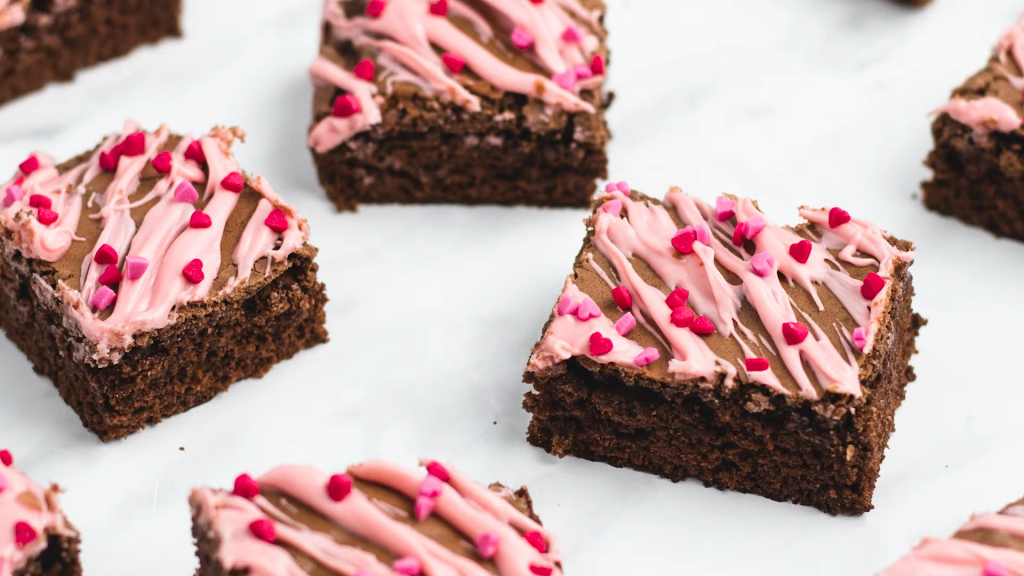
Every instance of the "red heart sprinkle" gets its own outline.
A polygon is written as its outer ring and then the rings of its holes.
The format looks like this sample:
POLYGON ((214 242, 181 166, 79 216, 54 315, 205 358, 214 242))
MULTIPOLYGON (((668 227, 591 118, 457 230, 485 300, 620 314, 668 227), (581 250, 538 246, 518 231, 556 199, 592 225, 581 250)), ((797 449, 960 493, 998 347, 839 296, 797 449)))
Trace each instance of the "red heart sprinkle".
POLYGON ((189 226, 193 229, 205 229, 211 227, 212 223, 212 220, 210 216, 200 210, 196 210, 191 214, 189 226))
POLYGON ((330 477, 327 487, 327 491, 330 498, 336 502, 341 502, 351 493, 353 482, 351 476, 344 474, 335 474, 330 477))
POLYGON ((675 288, 666 299, 666 304, 672 309, 674 309, 685 306, 689 296, 689 292, 682 288, 675 288))
POLYGON ((248 474, 243 473, 236 478, 234 483, 233 494, 237 496, 251 500, 257 496, 260 491, 259 484, 248 474))
POLYGON ((115 171, 122 153, 122 148, 120 144, 118 144, 109 151, 101 152, 99 162, 101 169, 105 171, 115 171))
MULTIPOLYGON (((553 573, 553 569, 550 567, 531 564, 529 568, 532 573, 538 576, 549 576, 553 573)), ((536 3, 541 3, 536 0, 532 0, 536 3)))
POLYGON ((443 62, 450 71, 457 74, 463 69, 465 62, 463 58, 457 55, 450 53, 443 53, 442 58, 443 62))
POLYGON ((714 334, 715 328, 712 322, 705 316, 700 316, 695 319, 691 327, 690 326, 691 331, 699 335, 709 335, 714 334))
POLYGON ((861 289, 862 296, 869 300, 873 300, 882 290, 886 283, 885 279, 876 273, 871 271, 864 280, 861 289))
POLYGON ((593 356, 600 356, 611 352, 613 348, 613 342, 608 338, 606 338, 598 332, 596 332, 590 335, 590 354, 593 356))
POLYGON ((617 306, 624 311, 632 308, 632 297, 629 289, 625 286, 619 286, 611 290, 611 294, 617 306))
POLYGON ((359 103, 353 94, 346 94, 336 98, 332 111, 332 116, 339 118, 348 118, 360 112, 361 108, 359 103))
POLYGON ((431 461, 426 465, 426 469, 429 475, 433 476, 446 483, 451 480, 450 474, 442 464, 436 461, 431 461))
POLYGON ((290 227, 285 213, 280 209, 274 209, 268 216, 265 221, 265 224, 274 231, 278 233, 283 233, 290 227))
POLYGON ((39 169, 40 165, 38 158, 34 156, 31 156, 19 164, 19 168, 24 175, 29 175, 39 169))
POLYGON ((437 16, 443 16, 447 15, 448 9, 447 0, 438 0, 435 2, 431 3, 430 8, 431 13, 437 16))
POLYGON ((51 200, 47 197, 42 195, 34 194, 30 196, 29 203, 31 208, 43 208, 50 209, 52 208, 52 204, 51 200))
POLYGON ((678 307, 672 311, 670 319, 674 325, 680 328, 687 328, 692 326, 695 320, 695 313, 687 307, 678 307))
POLYGON ((765 358, 749 358, 745 360, 745 365, 747 372, 760 372, 768 370, 770 366, 769 361, 765 358))
POLYGON ((683 254, 690 254, 693 250, 693 245, 696 240, 696 233, 694 229, 689 228, 681 231, 672 238, 671 243, 677 251, 683 254))
POLYGON ((252 534, 257 538, 265 542, 272 544, 276 543, 276 531, 273 523, 268 519, 259 519, 250 523, 249 527, 252 534))
POLYGON ((537 531, 532 531, 524 534, 523 536, 530 545, 542 554, 546 554, 548 551, 548 545, 545 539, 541 533, 537 531))
POLYGON ((231 192, 238 193, 242 192, 244 185, 244 179, 241 173, 236 171, 229 174, 221 181, 221 186, 225 189, 231 192))
POLYGON ((59 218, 58 213, 46 208, 38 208, 36 218, 41 223, 48 226, 56 222, 59 218))
POLYGON ((367 6, 365 11, 367 15, 375 18, 380 17, 386 7, 386 2, 383 0, 371 0, 367 6))
POLYGON ((596 76, 600 76, 605 74, 605 61, 602 55, 598 54, 593 57, 591 65, 591 72, 596 76))
POLYGON ((6 467, 10 467, 13 463, 13 457, 10 451, 5 449, 0 451, 0 462, 6 467))
POLYGON ((739 223, 736 227, 732 239, 732 245, 739 247, 743 246, 744 242, 744 223, 739 223))
POLYGON ((104 286, 109 286, 117 284, 122 281, 122 275, 116 265, 109 265, 99 277, 98 282, 104 286))
POLYGON ((809 333, 808 327, 799 322, 791 322, 782 324, 783 335, 786 341, 789 345, 797 345, 803 342, 807 337, 809 333))
POLYGON ((119 259, 117 251, 113 247, 108 244, 102 244, 96 251, 94 255, 94 261, 99 264, 104 265, 110 265, 117 264, 119 259))
POLYGON ((204 164, 206 160, 201 144, 199 140, 195 140, 188 146, 184 154, 185 158, 193 161, 200 165, 204 164))
POLYGON ((204 280, 205 276, 202 269, 203 264, 200 259, 192 259, 183 269, 182 274, 191 284, 199 284, 204 280))
POLYGON ((356 65, 353 71, 355 76, 367 81, 373 81, 375 74, 375 67, 373 62, 368 59, 364 59, 356 65))
POLYGON ((35 540, 37 536, 37 532, 32 526, 25 522, 19 520, 14 527, 15 541, 19 548, 23 548, 35 540))
POLYGON ((850 221, 851 217, 848 212, 838 207, 833 207, 829 213, 829 224, 830 228, 835 228, 850 221))
POLYGON ((145 152, 145 133, 141 132, 136 132, 128 136, 127 136, 122 144, 123 150, 123 155, 130 157, 135 157, 141 155, 145 152))
POLYGON ((802 264, 806 264, 812 251, 813 245, 809 240, 804 239, 789 246, 789 253, 793 259, 802 264))
POLYGON ((152 159, 151 163, 156 171, 162 174, 168 174, 171 170, 172 160, 170 152, 166 151, 165 150, 152 159))

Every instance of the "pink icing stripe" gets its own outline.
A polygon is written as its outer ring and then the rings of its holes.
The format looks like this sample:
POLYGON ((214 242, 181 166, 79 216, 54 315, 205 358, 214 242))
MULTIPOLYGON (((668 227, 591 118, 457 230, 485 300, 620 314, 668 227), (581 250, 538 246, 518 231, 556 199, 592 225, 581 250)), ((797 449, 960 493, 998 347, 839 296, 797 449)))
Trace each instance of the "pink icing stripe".
POLYGON ((354 95, 360 103, 361 112, 345 118, 329 116, 318 123, 309 135, 309 146, 320 153, 324 153, 336 147, 356 134, 368 130, 372 126, 381 123, 381 111, 374 98, 377 90, 374 84, 362 80, 320 55, 314 62, 310 69, 310 75, 313 81, 336 86, 354 95))
POLYGON ((991 530, 1006 533, 1024 539, 1024 516, 1009 514, 1005 512, 998 514, 983 514, 974 516, 970 521, 961 528, 961 530, 991 530))
POLYGON ((981 133, 992 131, 1011 132, 1020 128, 1022 124, 1021 116, 1015 109, 1002 100, 994 97, 985 97, 980 99, 970 100, 955 98, 934 111, 933 115, 940 115, 947 112, 955 121, 968 126, 981 133))
POLYGON ((0 31, 20 26, 26 21, 27 14, 27 10, 29 6, 30 0, 0 0, 0 31))
POLYGON ((57 507, 57 496, 54 490, 46 490, 32 482, 16 465, 6 466, 0 463, 0 485, 6 486, 0 491, 0 576, 9 576, 24 567, 27 561, 41 553, 47 546, 46 532, 69 536, 75 536, 74 531, 67 523, 63 514, 57 507), (23 547, 16 544, 14 525, 19 522, 26 522, 38 535, 33 541, 23 547), (38 509, 26 506, 21 500, 30 498, 39 503, 38 509))
POLYGON ((910 554, 885 571, 881 572, 880 576, 980 576, 988 562, 996 562, 1009 570, 1016 575, 1024 574, 1024 553, 1013 549, 993 547, 965 540, 954 539, 927 539, 910 554))

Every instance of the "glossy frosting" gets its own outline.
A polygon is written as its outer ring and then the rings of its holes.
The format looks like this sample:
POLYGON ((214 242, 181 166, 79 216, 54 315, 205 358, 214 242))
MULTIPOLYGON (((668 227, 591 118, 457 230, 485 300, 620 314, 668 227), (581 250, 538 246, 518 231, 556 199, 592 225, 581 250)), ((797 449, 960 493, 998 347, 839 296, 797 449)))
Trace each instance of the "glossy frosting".
POLYGON ((0 224, 12 234, 16 248, 29 258, 55 263, 72 257, 71 245, 85 241, 78 233, 86 226, 100 229, 93 244, 81 260, 77 286, 58 279, 55 289, 41 281, 42 289, 54 290, 85 336, 96 347, 92 359, 116 362, 137 333, 159 329, 173 322, 177 307, 230 293, 248 281, 258 259, 268 258, 267 273, 272 262, 282 262, 308 240, 308 224, 259 176, 252 177, 242 194, 224 187, 229 174, 241 181, 241 172, 230 151, 233 142, 245 134, 237 129, 216 128, 199 139, 173 137, 166 125, 151 133, 142 133, 134 122, 127 122, 123 134, 107 137, 93 153, 76 165, 59 170, 51 156, 36 152, 28 159, 39 167, 27 173, 21 167, 12 179, 0 185, 6 196, 0 212, 0 224), (256 192, 261 198, 233 253, 234 274, 214 293, 210 292, 222 269, 222 242, 225 228, 234 216, 241 195, 256 192), (145 169, 169 161, 169 168, 144 194, 138 193, 145 169), (183 271, 197 259, 202 280, 194 283, 183 271), (32 206, 42 198, 48 203, 57 220, 47 223, 41 206, 32 206), (139 145, 138 155, 116 154, 131 138, 139 145), (115 271, 110 271, 99 252, 113 248, 115 271), (200 228, 189 224, 199 208, 208 224, 200 228), (282 224, 274 231, 266 222, 273 211, 282 224), (110 180, 98 193, 95 187, 101 175, 110 180), (120 281, 112 285, 103 274, 120 274, 120 281), (146 211, 139 224, 133 211, 140 208, 146 211), (197 186, 205 190, 201 198, 194 190, 197 186), (114 153, 114 164, 104 167, 114 153))
MULTIPOLYGON (((445 62, 459 62, 497 90, 527 95, 545 102, 550 107, 573 112, 594 112, 594 107, 579 97, 579 90, 599 86, 603 80, 603 56, 598 55, 601 45, 600 14, 583 7, 578 0, 552 0, 544 2, 524 0, 387 0, 378 14, 361 13, 353 16, 345 11, 349 1, 325 0, 324 19, 331 40, 350 43, 360 50, 373 52, 376 69, 387 73, 386 87, 395 82, 410 83, 425 93, 442 95, 470 112, 480 111, 480 99, 468 88, 474 81, 445 62), (537 71, 526 70, 514 62, 524 55, 537 71), (505 29, 495 29, 498 22, 505 29)), ((381 121, 377 82, 352 74, 324 55, 315 61, 310 71, 315 82, 340 88, 358 99, 359 111, 343 117, 332 115, 321 120, 310 133, 308 145, 322 154, 381 121)))
POLYGON ((848 220, 832 228, 830 214, 847 214, 839 209, 802 209, 800 213, 809 223, 799 231, 774 224, 750 200, 721 197, 714 207, 672 188, 662 204, 635 199, 624 185, 611 186, 590 221, 593 231, 591 244, 612 267, 604 271, 591 254, 584 253, 585 262, 605 281, 608 290, 624 286, 632 296, 629 322, 622 328, 594 305, 595 294, 583 294, 570 277, 548 327, 530 359, 529 370, 543 370, 574 356, 587 356, 598 362, 636 369, 650 362, 649 352, 631 337, 640 329, 652 334, 669 354, 667 371, 679 380, 723 381, 728 388, 738 377, 782 394, 796 393, 807 399, 820 399, 823 390, 860 397, 859 352, 871 353, 888 296, 889 282, 868 299, 862 290, 866 282, 851 275, 850 267, 867 267, 888 281, 900 262, 910 262, 914 255, 891 243, 888 235, 871 223, 845 215, 848 220), (825 310, 823 288, 844 307, 857 326, 851 330, 838 323, 818 326, 808 312, 825 310), (721 336, 734 340, 744 357, 720 357, 696 327, 701 322, 721 336), (686 303, 693 326, 677 324, 672 318, 683 307, 669 297, 678 287, 690 292, 686 303), (783 285, 802 287, 815 310, 804 310, 783 285), (792 256, 791 247, 802 242, 807 245, 806 263, 792 256), (639 261, 660 280, 654 285, 637 270, 639 261), (772 351, 768 369, 757 369, 765 362, 754 349, 772 351), (742 320, 742 307, 752 306, 757 320, 742 320), (747 248, 736 250, 733 238, 743 237, 747 248), (787 341, 802 330, 805 336, 799 343, 787 341), (690 237, 681 245, 687 254, 675 246, 679 238, 690 237), (794 382, 796 391, 784 385, 783 379, 794 382), (837 336, 842 345, 836 347, 829 335, 837 336))
POLYGON ((526 576, 562 573, 555 538, 509 502, 510 493, 496 492, 472 481, 448 464, 424 463, 429 473, 418 473, 380 460, 350 467, 345 475, 331 476, 308 466, 285 465, 257 479, 251 494, 245 494, 237 481, 235 493, 205 488, 193 489, 191 500, 199 521, 219 542, 217 558, 225 570, 249 570, 250 576, 297 576, 311 573, 349 576, 409 574, 432 576, 484 575, 491 574, 526 576), (415 500, 417 514, 426 511, 421 519, 411 517, 408 511, 415 500), (253 526, 270 522, 270 531, 264 526, 259 538, 253 526), (332 492, 339 485, 352 489, 332 492), (298 557, 281 545, 300 552, 298 557), (436 515, 444 524, 428 519, 436 515), (399 507, 402 500, 410 506, 399 507))
POLYGON ((28 561, 43 552, 47 546, 47 534, 76 537, 77 533, 68 524, 58 505, 59 488, 54 485, 45 489, 33 483, 14 463, 7 465, 2 462, 6 458, 0 458, 0 576, 9 576, 26 565, 28 561), (24 534, 33 532, 35 536, 27 543, 24 534), (32 531, 26 532, 22 523, 26 524, 32 531))

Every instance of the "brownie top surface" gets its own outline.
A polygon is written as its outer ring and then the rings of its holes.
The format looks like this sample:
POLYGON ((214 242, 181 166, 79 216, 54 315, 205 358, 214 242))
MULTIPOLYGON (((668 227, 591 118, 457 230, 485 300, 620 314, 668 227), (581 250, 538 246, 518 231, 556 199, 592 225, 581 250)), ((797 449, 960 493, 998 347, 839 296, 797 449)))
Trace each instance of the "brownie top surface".
POLYGON ((607 55, 602 19, 605 6, 600 0, 562 0, 540 3, 523 0, 469 0, 460 2, 409 0, 338 0, 325 2, 322 51, 311 69, 312 78, 320 85, 315 104, 316 123, 310 133, 310 146, 322 153, 375 126, 409 125, 424 121, 435 125, 455 118, 485 120, 492 124, 509 113, 531 129, 542 132, 562 130, 568 115, 579 116, 579 139, 604 145, 608 137, 601 112, 601 95, 607 55))
POLYGON ((840 208, 799 210, 806 222, 794 228, 779 226, 767 218, 752 200, 721 195, 713 206, 673 188, 662 202, 632 191, 621 182, 599 198, 588 224, 588 236, 540 342, 534 348, 527 371, 540 372, 556 368, 570 357, 579 357, 668 383, 722 384, 728 389, 738 382, 758 385, 770 393, 817 401, 827 393, 856 398, 863 396, 861 381, 874 366, 866 360, 894 345, 885 329, 892 294, 901 289, 913 255, 911 243, 895 239, 868 222, 854 218, 840 208))
POLYGON ((55 485, 45 488, 36 484, 15 465, 12 454, 6 450, 0 450, 0 576, 9 576, 45 550, 47 546, 47 534, 77 538, 77 532, 67 522, 59 507, 58 496, 61 490, 55 485))
POLYGON ((374 461, 350 467, 345 474, 329 475, 307 466, 284 465, 255 480, 245 474, 237 478, 232 492, 201 487, 192 491, 191 502, 197 523, 217 545, 217 559, 225 571, 246 570, 255 567, 275 567, 274 573, 322 576, 357 573, 370 575, 413 574, 492 574, 524 576, 562 573, 556 541, 534 516, 528 493, 523 488, 515 492, 496 483, 489 488, 473 481, 450 465, 425 461, 426 473, 409 470, 388 462, 374 461))
POLYGON ((122 133, 107 136, 97 148, 59 165, 47 154, 36 152, 19 165, 14 177, 1 185, 0 225, 9 249, 20 250, 47 288, 54 290, 102 357, 130 345, 134 334, 161 328, 171 322, 176 308, 191 302, 210 301, 241 294, 275 276, 286 267, 290 253, 310 253, 307 224, 293 208, 284 202, 261 176, 244 176, 230 152, 235 139, 244 139, 242 130, 218 128, 199 138, 172 134, 166 126, 147 133, 128 121, 122 133))
POLYGON ((926 539, 908 555, 883 572, 879 576, 906 576, 930 574, 1005 576, 1024 573, 1024 498, 1008 506, 996 514, 977 514, 950 539, 926 539))

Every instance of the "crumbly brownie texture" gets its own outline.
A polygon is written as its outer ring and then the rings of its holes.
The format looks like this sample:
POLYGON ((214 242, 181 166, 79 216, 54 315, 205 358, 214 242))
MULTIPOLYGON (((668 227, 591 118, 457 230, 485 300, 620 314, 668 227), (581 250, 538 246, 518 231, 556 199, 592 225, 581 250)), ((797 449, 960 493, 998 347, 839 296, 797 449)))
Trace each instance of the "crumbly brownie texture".
POLYGON ((450 4, 445 0, 328 0, 325 4, 322 53, 310 69, 315 84, 314 119, 309 138, 322 186, 340 210, 353 209, 360 203, 457 203, 587 207, 595 188, 595 180, 606 175, 608 130, 603 111, 611 101, 602 91, 607 55, 602 19, 605 7, 601 0, 565 0, 545 2, 522 0, 472 0, 450 4))
POLYGON ((315 249, 308 244, 308 224, 278 196, 261 176, 244 177, 229 150, 234 140, 244 134, 238 129, 215 129, 199 139, 174 135, 165 127, 148 134, 129 121, 123 134, 107 137, 98 148, 57 167, 47 155, 38 152, 21 164, 15 178, 0 186, 0 325, 40 372, 50 378, 88 429, 105 441, 122 437, 209 400, 239 379, 264 375, 274 364, 326 339, 323 286, 316 278, 315 249))
POLYGON ((515 492, 496 483, 484 488, 447 464, 423 462, 427 474, 414 472, 387 462, 375 461, 350 467, 345 474, 328 475, 308 466, 284 465, 255 480, 244 474, 237 478, 232 492, 207 488, 194 489, 190 497, 200 576, 240 576, 258 574, 327 576, 348 575, 371 576, 437 574, 499 574, 503 576, 558 576, 563 574, 555 537, 543 528, 533 512, 530 496, 524 487, 515 492))
POLYGON ((79 576, 82 572, 79 560, 80 535, 68 522, 59 508, 58 495, 62 490, 55 484, 45 489, 35 484, 14 465, 13 457, 9 451, 0 449, 0 576, 79 576))
POLYGON ((926 539, 907 556, 879 575, 882 576, 915 576, 937 574, 953 576, 1012 576, 1024 574, 1024 498, 1006 507, 999 514, 983 514, 972 517, 951 539, 926 539))
POLYGON ((1024 240, 1024 132, 1022 126, 1024 74, 1024 19, 1002 36, 987 66, 954 91, 951 101, 937 110, 932 130, 936 146, 925 163, 934 171, 932 180, 923 184, 925 205, 935 211, 956 217, 970 224, 982 227, 999 236, 1024 240))
POLYGON ((180 24, 181 0, 148 0, 142 3, 135 0, 0 0, 0 105, 36 90, 53 81, 70 81, 78 70, 127 54, 137 47, 181 34, 180 24))
POLYGON ((588 234, 563 293, 531 357, 524 379, 535 387, 523 404, 533 415, 528 441, 560 456, 572 455, 654 473, 677 481, 692 477, 717 488, 741 491, 812 506, 833 514, 867 512, 887 441, 894 428, 894 414, 914 373, 908 365, 921 319, 911 312, 911 243, 897 240, 839 208, 799 211, 808 222, 792 230, 770 222, 751 200, 721 196, 712 207, 673 188, 663 203, 631 191, 625 183, 611 184, 588 222, 588 234))

